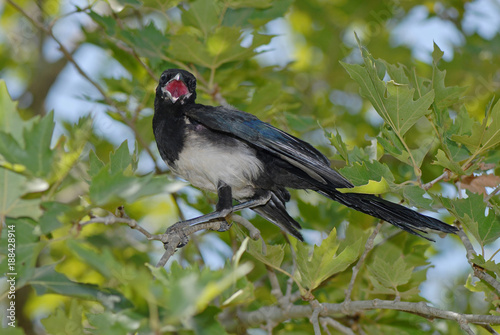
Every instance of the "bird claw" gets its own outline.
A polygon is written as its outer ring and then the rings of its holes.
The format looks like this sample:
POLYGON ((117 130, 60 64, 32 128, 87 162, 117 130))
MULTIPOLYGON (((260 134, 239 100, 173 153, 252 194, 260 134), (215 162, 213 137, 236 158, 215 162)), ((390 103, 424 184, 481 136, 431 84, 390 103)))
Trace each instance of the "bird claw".
POLYGON ((189 237, 184 235, 179 242, 177 246, 177 248, 181 248, 188 244, 189 240, 189 237))
POLYGON ((175 224, 167 229, 164 235, 166 238, 163 242, 165 250, 166 249, 168 249, 169 245, 174 244, 176 244, 175 249, 184 247, 184 246, 188 244, 189 240, 189 237, 184 233, 182 229, 176 229, 175 224))
POLYGON ((219 232, 224 232, 230 229, 232 225, 232 223, 228 223, 226 219, 220 221, 220 225, 219 229, 216 230, 219 232))

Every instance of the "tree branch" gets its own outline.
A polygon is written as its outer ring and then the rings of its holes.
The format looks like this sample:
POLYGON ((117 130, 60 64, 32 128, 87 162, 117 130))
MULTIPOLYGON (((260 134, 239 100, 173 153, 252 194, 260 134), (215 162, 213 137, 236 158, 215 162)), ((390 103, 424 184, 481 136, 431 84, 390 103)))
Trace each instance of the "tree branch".
POLYGON ((101 217, 95 217, 87 221, 78 223, 82 227, 89 224, 97 223, 101 223, 107 225, 118 223, 123 223, 127 224, 130 228, 135 229, 144 235, 150 240, 161 240, 160 235, 155 235, 150 233, 139 225, 136 220, 126 217, 118 217, 112 214, 107 215, 109 216, 101 217))
POLYGON ((473 259, 476 253, 468 237, 461 227, 460 227, 457 233, 461 240, 466 250, 467 254, 467 259, 473 270, 475 276, 488 284, 496 291, 497 295, 500 295, 500 282, 498 281, 473 262, 473 259))
MULTIPOLYGON (((107 225, 118 223, 126 223, 130 228, 135 229, 151 240, 161 241, 163 243, 166 250, 157 264, 156 267, 163 267, 175 252, 177 248, 184 246, 188 241, 190 235, 202 230, 219 230, 223 221, 221 220, 217 220, 205 222, 189 226, 185 226, 179 229, 167 230, 167 232, 163 234, 152 234, 138 224, 136 220, 132 219, 125 214, 123 206, 120 206, 117 210, 116 215, 110 214, 104 217, 91 217, 91 219, 87 221, 78 223, 80 227, 90 224, 97 223, 101 223, 107 225)), ((250 223, 238 215, 233 214, 233 218, 237 218, 236 222, 238 223, 246 221, 246 227, 250 226, 251 238, 253 234, 254 236, 260 236, 260 232, 250 223)))
POLYGON ((426 190, 430 189, 433 185, 441 180, 446 180, 450 178, 451 176, 451 171, 445 169, 442 175, 439 176, 433 180, 427 183, 422 185, 422 187, 425 191, 426 190))
POLYGON ((202 230, 219 230, 221 226, 222 221, 218 221, 212 221, 201 223, 191 226, 183 227, 182 229, 170 231, 166 233, 159 235, 161 240, 164 244, 166 250, 160 260, 155 267, 163 267, 174 253, 179 246, 184 246, 188 240, 188 236, 202 230))
MULTIPOLYGON (((409 302, 389 300, 376 300, 352 301, 348 304, 340 303, 322 303, 322 310, 319 314, 320 317, 332 317, 339 314, 346 314, 350 315, 370 310, 384 309, 389 310, 395 310, 418 315, 428 319, 442 319, 455 321, 459 323, 466 324, 472 323, 482 325, 500 324, 500 316, 492 315, 464 314, 451 311, 442 310, 431 306, 423 302, 409 302)), ((285 310, 279 306, 267 306, 251 312, 238 312, 238 316, 240 323, 247 327, 257 326, 270 319, 279 323, 294 318, 301 318, 305 317, 310 318, 313 314, 314 308, 310 305, 293 305, 285 310)))
POLYGON ((313 325, 314 333, 316 335, 321 335, 321 331, 319 321, 319 316, 320 314, 323 310, 323 306, 315 299, 310 302, 310 306, 312 307, 312 313, 309 319, 312 325, 313 325))

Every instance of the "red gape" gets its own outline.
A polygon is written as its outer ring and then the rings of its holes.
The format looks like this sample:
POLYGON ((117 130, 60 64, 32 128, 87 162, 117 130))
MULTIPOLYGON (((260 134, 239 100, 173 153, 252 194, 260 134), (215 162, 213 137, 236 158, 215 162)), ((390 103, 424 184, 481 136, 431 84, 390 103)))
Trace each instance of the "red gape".
POLYGON ((185 84, 182 81, 178 80, 172 80, 165 86, 165 90, 167 90, 174 98, 178 98, 184 95, 189 93, 189 91, 185 84))

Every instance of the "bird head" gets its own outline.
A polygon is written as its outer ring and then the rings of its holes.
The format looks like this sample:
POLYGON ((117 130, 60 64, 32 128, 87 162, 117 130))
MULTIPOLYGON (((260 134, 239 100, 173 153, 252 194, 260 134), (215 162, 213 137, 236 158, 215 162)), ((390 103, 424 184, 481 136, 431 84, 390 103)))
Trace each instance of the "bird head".
POLYGON ((178 69, 168 69, 162 73, 159 82, 159 84, 156 90, 156 98, 160 99, 169 104, 185 104, 189 102, 194 103, 196 96, 196 78, 190 73, 184 70, 178 69))

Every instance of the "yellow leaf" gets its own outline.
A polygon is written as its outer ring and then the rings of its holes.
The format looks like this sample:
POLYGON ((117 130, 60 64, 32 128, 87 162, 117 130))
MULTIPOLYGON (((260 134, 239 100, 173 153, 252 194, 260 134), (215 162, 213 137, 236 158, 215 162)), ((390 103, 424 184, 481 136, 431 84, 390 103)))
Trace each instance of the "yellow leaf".
POLYGON ((366 185, 356 186, 352 188, 338 188, 337 190, 342 193, 352 193, 375 194, 381 194, 386 193, 390 191, 390 186, 383 176, 380 181, 376 181, 370 180, 366 185))

